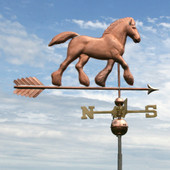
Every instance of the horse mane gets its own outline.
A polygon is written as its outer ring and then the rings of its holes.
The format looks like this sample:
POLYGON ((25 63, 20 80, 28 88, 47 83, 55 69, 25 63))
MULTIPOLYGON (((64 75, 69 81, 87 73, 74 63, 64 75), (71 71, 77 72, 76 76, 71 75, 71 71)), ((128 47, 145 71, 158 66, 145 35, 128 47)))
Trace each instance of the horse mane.
POLYGON ((104 32, 103 35, 111 33, 111 30, 112 32, 114 27, 115 29, 115 27, 123 22, 126 22, 131 20, 129 19, 135 20, 131 17, 127 17, 125 18, 119 19, 112 23, 110 25, 104 32))

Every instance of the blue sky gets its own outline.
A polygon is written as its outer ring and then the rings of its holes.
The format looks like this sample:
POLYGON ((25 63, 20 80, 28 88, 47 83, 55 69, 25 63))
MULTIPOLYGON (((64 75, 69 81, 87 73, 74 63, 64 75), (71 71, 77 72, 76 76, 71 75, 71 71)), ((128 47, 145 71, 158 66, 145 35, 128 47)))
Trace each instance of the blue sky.
MULTIPOLYGON (((135 114, 127 115, 126 120, 129 125, 129 131, 123 138, 123 169, 151 170, 170 169, 170 145, 168 141, 170 141, 169 131, 170 129, 169 103, 170 79, 170 52, 169 48, 170 40, 170 1, 166 0, 122 1, 107 0, 103 1, 98 0, 68 0, 56 1, 52 0, 46 1, 34 0, 0 0, 0 68, 1 72, 0 97, 1 98, 0 109, 0 169, 6 170, 31 169, 51 170, 55 169, 62 170, 70 169, 74 170, 97 169, 106 170, 116 169, 117 165, 117 138, 111 134, 110 130, 111 116, 107 115, 95 115, 95 120, 81 120, 81 106, 85 106, 94 105, 96 110, 111 110, 114 105, 114 101, 117 96, 117 92, 81 91, 69 91, 45 90, 38 97, 34 99, 13 95, 13 80, 19 78, 33 76, 37 77, 44 85, 51 85, 51 73, 58 69, 61 62, 65 59, 68 42, 52 47, 48 47, 49 43, 54 36, 65 31, 74 31, 81 35, 86 35, 94 37, 100 37, 109 24, 120 18, 129 17, 133 17, 136 22, 137 28, 141 36, 141 43, 135 44, 132 39, 128 38, 126 43, 124 57, 130 68, 135 80, 134 87, 146 87, 147 83, 161 91, 153 93, 148 96, 145 92, 122 92, 122 98, 128 98, 128 107, 132 109, 144 109, 145 105, 152 104, 156 104, 158 108, 158 117, 154 119, 146 119, 144 114, 135 114)), ((106 65, 106 61, 102 61, 90 59, 85 67, 85 71, 89 77, 91 86, 95 86, 94 79, 98 72, 102 70, 106 65)), ((79 86, 78 75, 75 67, 76 61, 69 65, 68 69, 63 73, 63 86, 79 86)), ((116 65, 106 82, 106 86, 112 87, 117 85, 116 65)), ((124 87, 130 87, 124 82, 122 69, 121 72, 121 85, 124 87)))

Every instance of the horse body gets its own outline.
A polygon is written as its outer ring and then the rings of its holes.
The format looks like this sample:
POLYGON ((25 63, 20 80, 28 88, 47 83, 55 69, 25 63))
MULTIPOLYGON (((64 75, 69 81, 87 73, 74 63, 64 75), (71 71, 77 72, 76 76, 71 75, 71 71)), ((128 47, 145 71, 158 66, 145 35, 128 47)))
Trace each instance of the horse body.
POLYGON ((116 39, 114 40, 109 37, 108 38, 106 37, 96 38, 85 36, 79 36, 73 39, 72 39, 68 47, 68 51, 67 55, 70 56, 70 55, 77 56, 82 55, 80 54, 85 54, 89 56, 90 57, 101 60, 116 59, 114 58, 115 54, 111 54, 113 50, 119 51, 120 54, 123 54, 124 49, 123 49, 122 45, 117 43, 116 39), (106 40, 107 38, 107 42, 106 40))
POLYGON ((140 42, 140 36, 135 26, 135 21, 131 18, 121 19, 116 21, 109 26, 105 31, 101 38, 96 38, 85 36, 80 36, 76 33, 72 32, 64 32, 59 34, 53 38, 49 45, 50 46, 56 44, 62 43, 71 38, 72 38, 68 46, 67 57, 64 61, 60 66, 58 70, 52 73, 52 83, 60 87, 61 83, 62 74, 69 64, 79 57, 79 61, 76 65, 76 69, 78 70, 79 74, 79 79, 80 83, 88 87, 90 83, 88 77, 83 70, 83 66, 86 64, 90 57, 97 59, 104 60, 108 60, 107 66, 96 76, 95 80, 96 84, 101 86, 105 86, 105 82, 108 76, 112 69, 115 62, 117 62, 121 65, 124 70, 124 76, 125 80, 128 84, 133 85, 134 80, 132 75, 127 64, 122 57, 124 50, 126 41, 126 37, 129 36, 136 42, 140 42))

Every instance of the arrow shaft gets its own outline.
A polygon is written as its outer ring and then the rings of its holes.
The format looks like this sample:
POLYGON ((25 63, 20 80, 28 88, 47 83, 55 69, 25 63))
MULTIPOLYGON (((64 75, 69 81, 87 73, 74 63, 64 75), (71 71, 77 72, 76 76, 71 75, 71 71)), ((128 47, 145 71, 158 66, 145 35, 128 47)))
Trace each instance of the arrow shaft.
POLYGON ((15 86, 14 87, 14 88, 21 89, 66 89, 70 90, 68 89, 73 90, 71 89, 78 90, 130 90, 143 91, 147 91, 150 89, 148 88, 136 88, 120 87, 74 87, 64 86, 66 87, 62 86, 60 87, 56 86, 52 86, 36 85, 17 85, 15 86))

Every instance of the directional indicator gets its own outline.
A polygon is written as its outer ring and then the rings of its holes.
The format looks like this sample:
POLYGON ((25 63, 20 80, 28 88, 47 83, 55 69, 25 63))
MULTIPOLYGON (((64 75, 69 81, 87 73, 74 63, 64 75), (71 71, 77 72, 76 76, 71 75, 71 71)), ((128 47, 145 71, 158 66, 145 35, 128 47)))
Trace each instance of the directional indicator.
POLYGON ((36 77, 30 77, 28 78, 23 78, 15 80, 14 81, 15 84, 14 88, 18 89, 14 91, 15 94, 28 97, 37 97, 43 90, 48 89, 55 89, 76 90, 116 90, 120 91, 123 90, 130 91, 128 90, 137 91, 147 91, 149 95, 150 93, 159 90, 154 88, 147 84, 148 88, 137 88, 119 87, 74 87, 52 86, 46 86, 41 83, 36 77))
POLYGON ((157 106, 155 105, 149 105, 145 106, 145 110, 127 110, 127 98, 124 102, 124 108, 123 112, 122 117, 125 117, 126 114, 131 113, 146 113, 146 118, 152 118, 157 117, 157 110, 156 112, 157 106), (148 114, 151 113, 153 114, 148 114))
POLYGON ((157 113, 156 109, 157 109, 156 105, 149 105, 145 106, 145 109, 143 110, 127 110, 127 99, 126 99, 123 106, 114 106, 113 110, 109 111, 94 111, 95 106, 89 106, 88 108, 84 106, 80 108, 82 109, 82 115, 81 119, 87 119, 88 116, 91 120, 92 119, 94 118, 94 114, 109 114, 113 115, 114 118, 119 118, 123 117, 123 118, 129 113, 144 113, 146 114, 146 118, 152 118, 157 117, 157 113), (151 114, 148 113, 153 113, 151 114))

